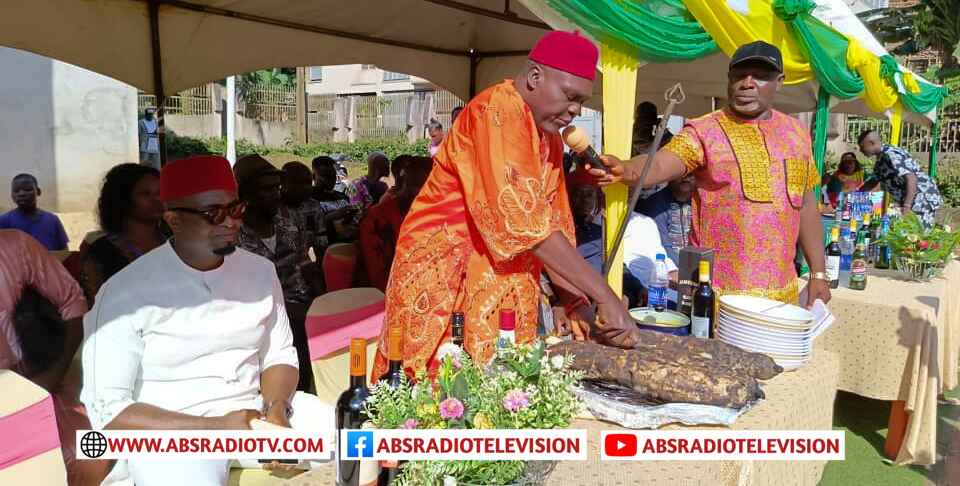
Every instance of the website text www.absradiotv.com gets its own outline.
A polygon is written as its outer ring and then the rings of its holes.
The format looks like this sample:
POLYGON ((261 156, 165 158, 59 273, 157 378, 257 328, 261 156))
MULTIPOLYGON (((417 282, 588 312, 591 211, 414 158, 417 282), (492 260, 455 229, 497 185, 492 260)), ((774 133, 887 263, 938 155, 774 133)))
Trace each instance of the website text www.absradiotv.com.
MULTIPOLYGON (((517 430, 465 429, 373 429, 309 432, 290 429, 239 431, 167 431, 121 430, 77 431, 77 455, 79 459, 136 459, 141 458, 269 460, 299 460, 328 461, 334 459, 356 461, 489 460, 588 461, 588 432, 581 429, 517 430)), ((659 460, 682 461, 735 460, 770 461, 825 460, 842 460, 846 457, 843 431, 707 430, 657 430, 653 431, 603 431, 599 437, 599 460, 659 460)))

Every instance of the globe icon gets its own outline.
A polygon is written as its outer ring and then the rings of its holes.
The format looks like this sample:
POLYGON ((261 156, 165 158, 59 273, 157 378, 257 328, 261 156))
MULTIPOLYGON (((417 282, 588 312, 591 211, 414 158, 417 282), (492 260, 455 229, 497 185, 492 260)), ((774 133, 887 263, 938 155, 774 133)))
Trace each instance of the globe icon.
POLYGON ((95 459, 101 457, 106 452, 107 444, 106 438, 102 433, 95 431, 89 431, 81 437, 80 448, 81 452, 89 458, 95 459))

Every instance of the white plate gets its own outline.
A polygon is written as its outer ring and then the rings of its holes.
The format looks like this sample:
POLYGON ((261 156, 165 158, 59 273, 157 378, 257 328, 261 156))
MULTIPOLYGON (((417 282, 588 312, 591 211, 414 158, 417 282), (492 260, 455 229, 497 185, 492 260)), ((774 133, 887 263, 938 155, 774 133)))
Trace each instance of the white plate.
POLYGON ((814 333, 812 329, 805 332, 789 331, 783 329, 761 326, 734 318, 726 316, 721 316, 718 320, 718 322, 738 329, 750 333, 782 340, 797 341, 807 340, 814 333))
POLYGON ((807 333, 814 324, 813 321, 801 324, 777 322, 769 319, 760 318, 743 313, 727 308, 721 307, 719 311, 718 316, 739 321, 761 327, 774 329, 780 331, 784 331, 796 333, 807 333))
POLYGON ((790 346, 743 336, 723 329, 717 331, 717 335, 726 341, 737 344, 742 343, 747 346, 781 354, 791 354, 802 355, 809 354, 811 348, 806 345, 796 345, 790 346))
POLYGON ((719 337, 722 341, 736 346, 748 351, 757 352, 770 355, 775 355, 780 358, 790 358, 801 359, 809 356, 812 352, 810 349, 782 350, 769 345, 765 343, 759 343, 747 340, 726 334, 720 332, 719 337))
POLYGON ((720 305, 728 307, 734 310, 764 319, 769 319, 786 324, 804 324, 810 322, 814 317, 812 313, 798 306, 760 297, 745 295, 725 295, 720 297, 720 305))

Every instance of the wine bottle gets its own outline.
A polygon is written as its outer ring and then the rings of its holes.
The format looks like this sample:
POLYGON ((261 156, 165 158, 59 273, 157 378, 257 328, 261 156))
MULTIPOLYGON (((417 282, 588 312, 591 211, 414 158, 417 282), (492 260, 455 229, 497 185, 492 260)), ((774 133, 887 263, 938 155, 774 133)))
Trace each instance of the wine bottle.
POLYGON ((854 253, 852 259, 850 280, 848 287, 853 290, 865 290, 867 283, 867 264, 864 239, 865 239, 865 233, 861 232, 858 237, 854 253))
POLYGON ((693 296, 693 308, 691 316, 691 334, 700 338, 714 338, 714 315, 715 295, 710 283, 710 262, 702 259, 699 263, 698 277, 699 275, 699 284, 693 296))
MULTIPOLYGON (((891 258, 892 260, 891 250, 888 244, 884 242, 878 243, 877 252, 877 256, 875 264, 875 268, 880 269, 889 269, 891 265, 891 258)), ((884 238, 889 231, 890 222, 888 216, 883 216, 880 233, 880 237, 884 238)))
POLYGON ((499 335, 497 343, 497 347, 500 348, 511 346, 515 344, 515 331, 516 321, 515 312, 510 309, 504 309, 500 311, 499 320, 499 335))
POLYGON ((463 312, 454 312, 451 317, 452 337, 452 343, 464 350, 464 337, 465 317, 463 312))
MULTIPOLYGON (((337 402, 336 409, 337 429, 361 429, 367 418, 364 408, 364 403, 370 394, 366 385, 366 340, 359 338, 353 338, 350 343, 350 383, 348 389, 342 393, 337 402)), ((338 432, 336 448, 338 455, 336 467, 336 486, 364 486, 376 484, 378 473, 376 463, 371 461, 344 460, 346 445, 340 443, 340 435, 338 432)), ((354 445, 366 448, 373 448, 373 444, 358 444, 354 445)), ((358 456, 362 456, 361 450, 353 451, 358 456)))
POLYGON ((831 230, 831 241, 826 250, 826 266, 825 271, 830 288, 835 289, 839 287, 839 277, 841 254, 842 254, 839 242, 839 228, 833 227, 831 230))
POLYGON ((388 382, 391 387, 398 387, 404 377, 402 345, 403 330, 403 326, 394 326, 389 329, 388 334, 387 346, 388 360, 388 370, 378 380, 388 382))

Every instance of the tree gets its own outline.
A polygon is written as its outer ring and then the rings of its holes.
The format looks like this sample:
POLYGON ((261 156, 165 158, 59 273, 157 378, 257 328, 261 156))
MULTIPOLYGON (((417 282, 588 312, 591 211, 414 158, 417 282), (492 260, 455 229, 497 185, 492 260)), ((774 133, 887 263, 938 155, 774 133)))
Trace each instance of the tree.
POLYGON ((884 45, 896 45, 890 52, 896 55, 907 55, 919 52, 929 47, 937 51, 942 61, 942 65, 935 75, 941 82, 955 74, 958 69, 957 55, 960 48, 960 0, 922 0, 918 5, 906 8, 889 8, 872 10, 859 14, 860 18, 884 45))

